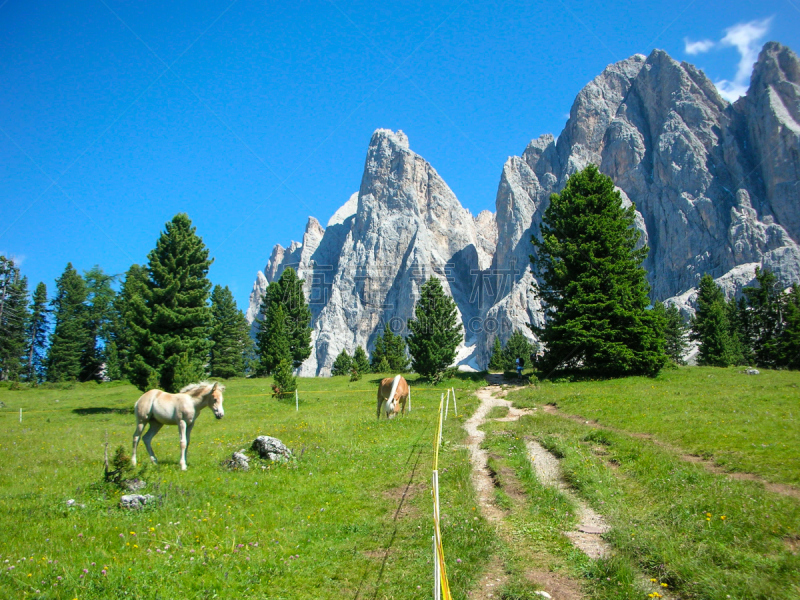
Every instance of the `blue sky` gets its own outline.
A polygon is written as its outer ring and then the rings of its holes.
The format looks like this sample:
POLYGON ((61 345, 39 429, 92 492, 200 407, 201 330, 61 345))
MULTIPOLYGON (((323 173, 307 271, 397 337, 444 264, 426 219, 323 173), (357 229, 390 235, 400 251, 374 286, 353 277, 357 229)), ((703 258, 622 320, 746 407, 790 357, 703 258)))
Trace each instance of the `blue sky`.
POLYGON ((215 259, 209 276, 215 284, 228 285, 243 309, 257 270, 262 269, 274 244, 300 239, 309 215, 324 223, 358 189, 370 134, 378 127, 401 129, 409 136, 411 148, 430 161, 470 211, 492 210, 502 165, 508 156, 521 153, 531 138, 561 131, 576 93, 608 64, 656 48, 701 67, 731 98, 747 87, 752 56, 766 40, 776 40, 800 51, 800 0, 763 1, 589 2, 575 0, 492 2, 469 0, 382 3, 337 1, 257 2, 250 0, 192 2, 0 0, 0 252, 17 258, 33 286, 43 280, 51 293, 68 260, 82 271, 97 263, 108 273, 122 273, 133 263, 144 263, 166 221, 178 212, 188 212, 215 259))

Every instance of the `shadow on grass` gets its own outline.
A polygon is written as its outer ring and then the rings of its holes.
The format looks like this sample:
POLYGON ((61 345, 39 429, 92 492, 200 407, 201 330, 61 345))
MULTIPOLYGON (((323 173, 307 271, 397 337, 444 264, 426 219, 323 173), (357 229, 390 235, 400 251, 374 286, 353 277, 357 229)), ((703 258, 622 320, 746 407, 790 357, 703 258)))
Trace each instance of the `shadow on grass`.
POLYGON ((122 408, 100 407, 92 407, 90 408, 77 408, 72 410, 73 413, 81 416, 85 416, 101 414, 134 414, 134 408, 122 408))

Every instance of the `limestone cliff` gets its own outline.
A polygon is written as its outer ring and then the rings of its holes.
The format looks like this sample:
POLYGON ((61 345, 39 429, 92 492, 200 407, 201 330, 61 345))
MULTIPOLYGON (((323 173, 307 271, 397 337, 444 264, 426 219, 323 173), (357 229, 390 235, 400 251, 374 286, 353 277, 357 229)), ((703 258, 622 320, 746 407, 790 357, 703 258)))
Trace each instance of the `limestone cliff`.
POLYGON ((504 340, 517 328, 531 335, 525 324, 540 320, 541 307, 532 289, 535 277, 530 268, 531 236, 537 234, 551 194, 562 190, 569 176, 592 162, 614 179, 625 203, 632 202, 637 208, 637 227, 651 250, 645 263, 654 300, 669 300, 691 313, 694 287, 704 273, 710 273, 733 295, 750 282, 758 265, 772 269, 786 285, 800 280, 800 61, 792 50, 770 41, 755 64, 748 94, 732 105, 723 99, 709 79, 692 65, 675 61, 660 49, 610 65, 578 94, 565 127, 557 139, 548 134, 531 141, 520 157, 510 157, 502 169, 493 213, 485 211, 473 218, 429 163, 412 151, 404 133, 377 129, 370 142, 360 188, 330 220, 325 230, 311 217, 301 243, 275 247, 263 273, 256 278, 247 317, 252 323, 265 288, 290 264, 304 277, 314 319, 313 352, 302 368, 302 374, 327 374, 336 355, 344 348, 351 352, 359 345, 370 347, 384 325, 404 334, 422 283, 430 276, 439 277, 458 305, 465 329, 465 343, 459 351, 459 362, 474 368, 484 368, 495 335, 504 340))

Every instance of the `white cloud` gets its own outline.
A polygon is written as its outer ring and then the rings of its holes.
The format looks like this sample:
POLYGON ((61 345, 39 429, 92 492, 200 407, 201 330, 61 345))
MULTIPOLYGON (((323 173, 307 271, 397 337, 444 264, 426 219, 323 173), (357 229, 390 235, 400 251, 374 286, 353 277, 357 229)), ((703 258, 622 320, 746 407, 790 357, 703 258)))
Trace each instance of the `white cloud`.
POLYGON ((715 43, 710 40, 702 40, 694 42, 690 42, 688 38, 684 38, 685 48, 685 52, 690 55, 694 55, 707 52, 714 47, 715 43))
POLYGON ((718 42, 707 40, 692 42, 684 37, 685 53, 692 55, 707 52, 714 48, 719 49, 729 47, 735 47, 740 55, 736 73, 733 80, 722 79, 714 82, 721 96, 732 103, 746 93, 749 86, 749 81, 753 65, 756 61, 762 40, 768 33, 773 17, 763 19, 740 23, 726 29, 724 37, 718 42))
POLYGON ((761 40, 768 32, 773 17, 770 17, 759 21, 757 20, 739 24, 725 30, 726 36, 719 42, 723 46, 731 46, 736 48, 741 56, 734 83, 740 83, 748 82, 753 65, 757 59, 761 40))

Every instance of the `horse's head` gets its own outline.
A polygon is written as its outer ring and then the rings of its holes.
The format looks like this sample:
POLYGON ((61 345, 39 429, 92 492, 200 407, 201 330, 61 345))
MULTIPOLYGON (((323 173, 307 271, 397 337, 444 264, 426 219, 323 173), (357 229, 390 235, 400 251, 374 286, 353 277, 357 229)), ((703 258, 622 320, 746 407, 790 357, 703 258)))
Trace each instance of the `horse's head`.
POLYGON ((214 414, 217 419, 221 419, 224 415, 223 402, 223 392, 225 387, 215 382, 207 395, 207 401, 214 414))

